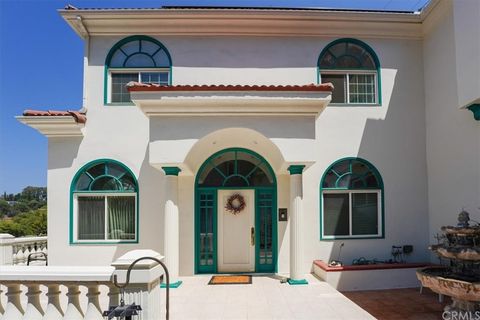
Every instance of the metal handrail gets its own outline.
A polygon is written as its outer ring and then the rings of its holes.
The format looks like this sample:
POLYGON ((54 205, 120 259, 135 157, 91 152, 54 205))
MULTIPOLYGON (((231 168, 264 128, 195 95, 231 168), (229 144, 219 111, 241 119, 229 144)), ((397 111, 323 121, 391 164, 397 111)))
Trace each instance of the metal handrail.
POLYGON ((166 320, 169 320, 169 296, 170 278, 168 270, 166 266, 163 262, 156 258, 152 257, 141 257, 131 263, 127 270, 126 278, 126 282, 122 285, 118 283, 117 275, 115 273, 113 276, 113 282, 115 286, 123 291, 129 284, 130 280, 130 274, 134 266, 139 262, 143 260, 151 260, 155 261, 161 265, 165 272, 166 280, 166 320))

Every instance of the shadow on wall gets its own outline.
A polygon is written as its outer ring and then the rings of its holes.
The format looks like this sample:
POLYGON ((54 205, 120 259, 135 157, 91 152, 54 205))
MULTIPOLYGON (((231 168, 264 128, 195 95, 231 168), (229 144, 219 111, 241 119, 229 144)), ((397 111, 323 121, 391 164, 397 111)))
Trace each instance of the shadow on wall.
MULTIPOLYGON (((164 45, 170 53, 174 67, 187 68, 232 68, 236 69, 245 68, 279 69, 286 68, 309 68, 316 69, 318 56, 322 50, 332 39, 320 39, 314 42, 308 37, 299 37, 283 39, 276 37, 264 37, 260 38, 244 37, 229 38, 225 37, 218 38, 210 37, 176 37, 163 36, 155 38, 164 45)), ((122 37, 114 38, 96 37, 91 40, 91 49, 105 54, 91 55, 89 63, 93 66, 104 66, 106 56, 110 50, 122 37)))
POLYGON ((162 195, 165 195, 165 176, 163 172, 153 167, 149 163, 149 152, 147 147, 145 154, 137 179, 139 186, 139 240, 138 244, 123 244, 115 246, 115 250, 111 260, 113 261, 124 254, 132 250, 139 249, 150 249, 163 254, 164 236, 164 201, 162 201, 162 195))
POLYGON ((78 154, 83 137, 70 137, 68 138, 52 138, 48 139, 48 170, 60 169, 65 168, 71 168, 78 154))
POLYGON ((259 132, 268 138, 280 138, 315 139, 315 123, 313 117, 300 117, 268 117, 268 123, 264 117, 216 117, 214 122, 210 117, 164 117, 157 119, 152 119, 150 127, 150 141, 165 140, 200 139, 212 132, 228 128, 248 128, 259 132))
MULTIPOLYGON (((379 170, 384 183, 384 222, 385 230, 383 239, 367 239, 320 241, 329 248, 329 261, 339 259, 346 265, 352 264, 353 260, 360 258, 386 260, 391 259, 392 246, 413 245, 414 251, 408 257, 408 262, 424 262, 429 260, 428 246, 428 210, 426 156, 425 115, 422 68, 414 64, 405 65, 398 69, 382 69, 382 82, 390 85, 383 87, 383 105, 377 109, 357 107, 338 109, 332 113, 347 112, 354 118, 357 113, 359 118, 366 114, 364 128, 357 128, 360 139, 359 143, 354 142, 358 147, 358 152, 351 154, 346 147, 342 152, 343 157, 355 156, 368 160, 379 170), (340 257, 339 252, 342 243, 344 243, 340 257)), ((341 131, 329 135, 334 141, 355 140, 355 134, 351 137, 345 137, 341 131)), ((342 287, 346 285, 340 277, 338 286, 342 287)), ((325 167, 342 157, 324 163, 325 167)), ((338 155, 338 151, 332 153, 338 155)))

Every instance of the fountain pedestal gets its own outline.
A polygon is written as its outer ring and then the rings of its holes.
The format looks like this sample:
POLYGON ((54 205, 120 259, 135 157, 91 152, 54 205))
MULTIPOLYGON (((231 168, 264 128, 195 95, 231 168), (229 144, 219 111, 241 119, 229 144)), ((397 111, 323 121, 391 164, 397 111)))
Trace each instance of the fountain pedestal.
POLYGON ((480 311, 480 225, 470 226, 468 222, 470 220, 468 212, 462 211, 459 215, 457 227, 447 226, 441 228, 444 234, 442 243, 430 246, 429 249, 436 253, 440 257, 450 261, 450 267, 428 267, 417 270, 417 277, 421 282, 423 286, 428 288, 437 293, 452 297, 453 303, 445 307, 445 311, 454 311, 473 312, 480 311))

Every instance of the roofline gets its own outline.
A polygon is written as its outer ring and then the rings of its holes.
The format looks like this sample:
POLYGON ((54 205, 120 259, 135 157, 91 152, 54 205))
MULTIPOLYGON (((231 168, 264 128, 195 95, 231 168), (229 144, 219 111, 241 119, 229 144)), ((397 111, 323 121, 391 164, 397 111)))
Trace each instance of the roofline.
POLYGON ((172 6, 157 8, 91 9, 80 9, 70 6, 58 11, 70 26, 84 39, 90 36, 124 36, 134 34, 159 35, 192 35, 217 36, 221 35, 232 36, 236 35, 251 36, 314 36, 337 37, 347 34, 360 37, 397 38, 420 39, 423 37, 422 26, 423 20, 441 0, 432 0, 420 11, 395 11, 313 8, 292 8, 222 7, 194 7, 172 6))

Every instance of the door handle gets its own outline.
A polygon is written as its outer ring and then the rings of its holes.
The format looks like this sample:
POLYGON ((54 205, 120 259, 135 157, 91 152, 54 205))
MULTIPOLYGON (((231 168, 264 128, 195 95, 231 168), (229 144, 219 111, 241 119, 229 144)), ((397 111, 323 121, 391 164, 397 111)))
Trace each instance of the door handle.
POLYGON ((255 228, 253 227, 251 227, 251 245, 254 246, 255 244, 255 228))

